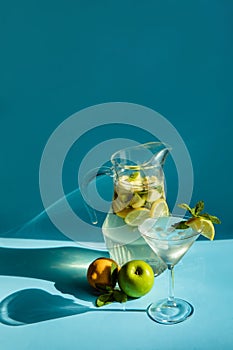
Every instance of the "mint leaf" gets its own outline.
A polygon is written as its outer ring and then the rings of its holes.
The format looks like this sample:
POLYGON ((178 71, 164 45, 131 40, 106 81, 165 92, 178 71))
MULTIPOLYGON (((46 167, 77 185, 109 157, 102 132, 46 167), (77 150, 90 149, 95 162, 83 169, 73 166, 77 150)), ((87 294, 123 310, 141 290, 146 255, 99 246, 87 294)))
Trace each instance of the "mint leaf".
POLYGON ((199 201, 194 208, 192 208, 188 205, 184 203, 178 205, 179 207, 188 211, 192 216, 193 217, 195 217, 199 215, 200 213, 204 208, 204 203, 203 201, 199 201))
POLYGON ((127 299, 128 299, 126 294, 122 291, 118 290, 114 290, 113 295, 114 300, 117 302, 118 302, 122 303, 127 301, 127 299))
POLYGON ((174 227, 176 229, 186 229, 190 227, 186 225, 186 221, 180 221, 180 222, 173 224, 172 227, 174 227))
POLYGON ((192 214, 192 210, 187 204, 183 203, 178 205, 179 207, 188 211, 192 214))
POLYGON ((140 173, 139 172, 135 172, 129 175, 131 176, 128 177, 128 181, 130 182, 136 180, 140 175, 140 173))
POLYGON ((96 305, 97 307, 101 307, 105 305, 109 304, 114 301, 113 294, 112 292, 110 293, 103 294, 98 297, 96 301, 96 305))
POLYGON ((104 303, 101 299, 98 298, 96 301, 96 305, 97 307, 101 307, 105 305, 105 301, 104 303))
POLYGON ((190 212, 193 217, 194 217, 198 216, 196 214, 195 208, 196 207, 192 208, 190 212))
POLYGON ((204 201, 201 201, 197 202, 197 203, 194 209, 195 216, 197 216, 201 213, 204 208, 204 201))
POLYGON ((219 218, 215 216, 211 215, 207 213, 204 213, 200 215, 200 216, 209 220, 213 223, 216 224, 221 224, 221 222, 219 218))
POLYGON ((127 295, 122 291, 117 289, 116 289, 107 293, 101 294, 96 300, 96 305, 97 307, 101 307, 105 305, 109 304, 113 302, 118 302, 122 303, 127 301, 128 299, 127 295))
MULTIPOLYGON (((192 216, 193 217, 199 217, 204 218, 211 221, 214 224, 221 224, 221 222, 219 218, 215 216, 211 215, 207 213, 202 213, 202 212, 204 208, 204 201, 198 201, 194 208, 190 208, 187 204, 183 203, 178 205, 179 207, 184 209, 188 211, 192 216)), ((177 224, 173 225, 173 227, 178 228, 185 228, 184 225, 186 226, 185 223, 185 221, 184 221, 177 224)))

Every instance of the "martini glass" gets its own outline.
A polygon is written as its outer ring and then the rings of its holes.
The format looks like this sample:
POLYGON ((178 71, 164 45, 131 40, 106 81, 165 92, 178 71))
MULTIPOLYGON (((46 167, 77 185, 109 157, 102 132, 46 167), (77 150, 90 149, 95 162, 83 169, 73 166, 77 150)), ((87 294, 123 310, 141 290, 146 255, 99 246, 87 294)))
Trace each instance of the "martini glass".
POLYGON ((181 322, 185 320, 190 316, 191 316, 194 310, 193 306, 187 301, 174 297, 174 267, 189 249, 198 237, 199 233, 190 228, 182 229, 176 229, 176 224, 182 221, 182 218, 175 216, 169 216, 167 217, 160 217, 156 219, 147 219, 139 226, 139 230, 146 241, 158 256, 164 261, 167 266, 169 274, 169 293, 168 298, 157 301, 149 306, 147 312, 151 319, 159 323, 166 324, 173 324, 181 322))

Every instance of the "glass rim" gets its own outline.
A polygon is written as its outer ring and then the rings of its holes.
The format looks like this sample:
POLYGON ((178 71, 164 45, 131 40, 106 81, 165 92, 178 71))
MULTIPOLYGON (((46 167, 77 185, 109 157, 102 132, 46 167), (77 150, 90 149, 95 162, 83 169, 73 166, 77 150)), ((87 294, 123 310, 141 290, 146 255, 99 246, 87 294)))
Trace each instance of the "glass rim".
MULTIPOLYGON (((150 230, 143 232, 140 230, 140 226, 142 226, 146 221, 150 220, 154 220, 154 224, 158 219, 162 218, 160 217, 156 218, 150 218, 145 220, 138 228, 138 229, 140 233, 143 237, 147 237, 156 241, 171 241, 175 243, 176 242, 183 241, 191 238, 200 235, 200 232, 193 230, 190 226, 189 228, 191 231, 189 235, 184 237, 180 237, 180 238, 176 240, 172 239, 168 239, 167 237, 163 237, 157 238, 153 237, 148 231, 150 230)), ((189 219, 191 218, 186 215, 182 216, 183 215, 169 214, 171 215, 163 216, 164 217, 169 218, 167 217, 174 218, 181 218, 181 222, 183 218, 184 219, 189 219)), ((185 229, 178 229, 181 230, 187 230, 185 229)), ((152 228, 153 226, 149 227, 152 228)))

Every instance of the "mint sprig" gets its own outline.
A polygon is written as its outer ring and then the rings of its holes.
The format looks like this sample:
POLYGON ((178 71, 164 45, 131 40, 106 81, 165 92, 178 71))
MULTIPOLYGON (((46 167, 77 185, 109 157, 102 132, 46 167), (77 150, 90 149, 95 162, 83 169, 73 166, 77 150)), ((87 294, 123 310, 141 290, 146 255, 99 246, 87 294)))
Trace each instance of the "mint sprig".
MULTIPOLYGON (((216 216, 211 215, 207 213, 203 213, 204 207, 204 201, 200 201, 196 203, 195 207, 191 208, 188 204, 184 203, 178 205, 179 207, 184 209, 190 213, 191 215, 191 217, 200 217, 211 221, 212 223, 217 224, 221 224, 221 223, 220 219, 216 216)), ((187 221, 182 221, 173 225, 176 229, 185 229, 189 227, 185 224, 186 222, 187 221)))
POLYGON ((192 216, 192 217, 196 217, 199 216, 202 211, 203 211, 204 207, 204 203, 203 201, 199 201, 199 203, 198 201, 194 208, 192 208, 187 204, 183 203, 178 205, 179 207, 184 209, 188 211, 192 216))
POLYGON ((128 299, 126 294, 120 290, 116 289, 113 289, 107 293, 101 294, 96 300, 96 305, 97 307, 101 307, 105 305, 109 304, 113 302, 118 302, 122 303, 127 301, 127 299, 128 299))
POLYGON ((113 292, 108 292, 110 293, 102 294, 96 299, 96 306, 99 307, 106 305, 112 302, 113 302, 112 293, 113 292))

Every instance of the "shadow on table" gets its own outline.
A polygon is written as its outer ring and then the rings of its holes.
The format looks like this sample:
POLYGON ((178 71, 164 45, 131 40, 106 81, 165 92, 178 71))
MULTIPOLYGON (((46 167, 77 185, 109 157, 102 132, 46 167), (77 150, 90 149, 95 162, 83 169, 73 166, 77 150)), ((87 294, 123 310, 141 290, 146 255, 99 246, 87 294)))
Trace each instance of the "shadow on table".
POLYGON ((13 326, 17 326, 31 324, 53 319, 75 315, 92 310, 88 306, 82 305, 61 296, 51 294, 46 291, 39 289, 24 289, 26 290, 21 290, 14 293, 5 298, 0 304, 0 322, 7 325, 13 326))
POLYGON ((5 298, 0 304, 0 322, 10 326, 19 326, 31 324, 49 320, 59 318, 68 317, 66 316, 76 315, 92 311, 115 312, 146 312, 146 308, 125 308, 125 305, 121 308, 96 308, 85 305, 57 295, 53 295, 41 289, 24 289, 26 290, 21 290, 14 293, 5 298))
POLYGON ((15 276, 27 277, 46 280, 54 282, 57 289, 63 293, 70 294, 81 299, 90 301, 91 295, 89 286, 87 282, 86 275, 87 269, 90 263, 95 259, 101 256, 108 256, 108 252, 101 252, 78 247, 58 247, 59 248, 22 249, 0 248, 0 275, 15 276))
MULTIPOLYGON (((60 247, 58 248, 22 249, 0 248, 0 275, 26 277, 45 280, 53 282, 56 289, 63 293, 72 295, 80 300, 93 303, 96 297, 87 282, 86 275, 87 269, 91 261, 100 256, 108 256, 107 252, 102 252, 76 247, 60 247)), ((17 292, 9 296, 1 302, 0 307, 1 321, 7 323, 9 319, 9 315, 14 315, 14 313, 21 317, 26 318, 18 322, 27 323, 26 320, 28 318, 29 323, 38 322, 45 319, 55 318, 87 311, 82 305, 74 304, 72 300, 66 299, 61 296, 52 295, 40 289, 30 289, 17 292)))

